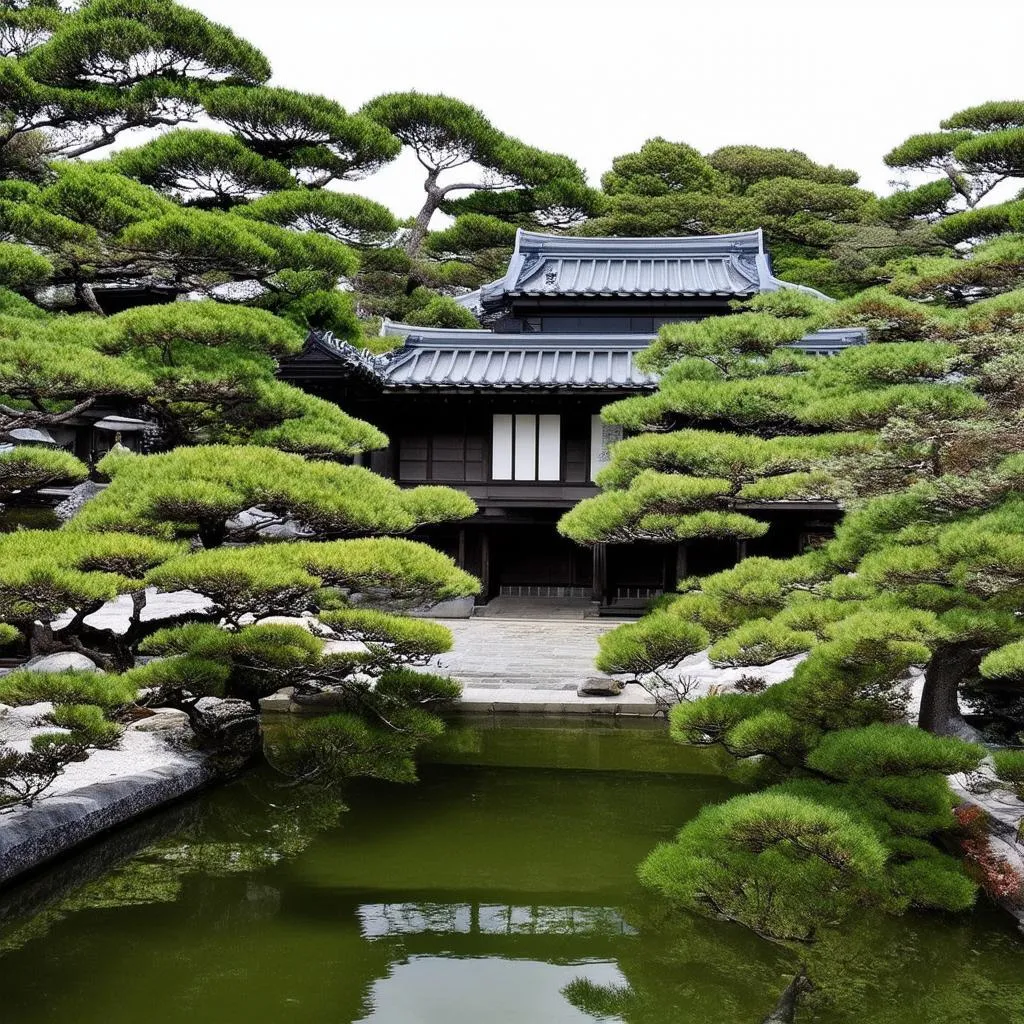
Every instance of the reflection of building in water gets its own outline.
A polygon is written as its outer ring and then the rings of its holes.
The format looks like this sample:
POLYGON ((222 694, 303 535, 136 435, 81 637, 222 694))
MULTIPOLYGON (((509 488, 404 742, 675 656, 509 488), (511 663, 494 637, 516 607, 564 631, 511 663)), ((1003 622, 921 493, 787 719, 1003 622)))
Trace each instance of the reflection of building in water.
POLYGON ((401 903, 362 904, 357 911, 363 937, 371 939, 416 934, 544 935, 634 935, 635 931, 614 907, 542 906, 466 903, 399 902, 401 903))

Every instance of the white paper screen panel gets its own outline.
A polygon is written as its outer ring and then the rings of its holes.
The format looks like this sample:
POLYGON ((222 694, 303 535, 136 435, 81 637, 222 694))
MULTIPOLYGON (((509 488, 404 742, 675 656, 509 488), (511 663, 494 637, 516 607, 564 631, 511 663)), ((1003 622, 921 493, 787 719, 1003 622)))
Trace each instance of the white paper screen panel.
POLYGON ((513 416, 509 414, 495 414, 493 418, 492 447, 492 478, 496 480, 511 480, 513 476, 513 416))
POLYGON ((558 481, 561 477, 560 415, 538 415, 538 456, 537 479, 541 481, 558 481))
POLYGON ((518 481, 532 481, 537 479, 537 416, 530 414, 516 414, 515 421, 514 478, 518 481))

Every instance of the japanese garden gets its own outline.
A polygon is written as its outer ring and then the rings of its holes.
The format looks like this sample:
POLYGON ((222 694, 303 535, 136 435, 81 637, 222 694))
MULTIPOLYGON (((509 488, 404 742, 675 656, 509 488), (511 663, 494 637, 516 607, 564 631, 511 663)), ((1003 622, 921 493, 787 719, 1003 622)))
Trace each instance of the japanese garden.
POLYGON ((578 158, 509 134, 464 91, 387 91, 350 110, 330 96, 289 88, 244 32, 171 0, 6 0, 0 9, 0 1001, 10 1024, 219 1021, 515 1021, 745 1024, 1024 1024, 1024 100, 998 94, 923 122, 908 100, 884 162, 890 187, 875 190, 821 152, 745 143, 743 122, 728 125, 735 142, 704 152, 677 122, 590 174, 578 158), (402 165, 421 183, 416 207, 397 209, 360 193, 402 165))

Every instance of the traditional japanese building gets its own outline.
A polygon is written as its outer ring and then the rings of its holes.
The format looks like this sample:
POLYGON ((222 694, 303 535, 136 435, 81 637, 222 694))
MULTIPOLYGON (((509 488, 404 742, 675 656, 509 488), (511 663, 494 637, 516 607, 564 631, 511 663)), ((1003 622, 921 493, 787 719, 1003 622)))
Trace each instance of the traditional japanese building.
MULTIPOLYGON (((655 389, 656 377, 637 368, 635 359, 665 323, 729 314, 731 301, 782 288, 800 288, 774 278, 760 231, 709 237, 663 238, 573 238, 520 231, 506 276, 459 300, 475 311, 485 329, 457 330, 384 323, 383 333, 403 339, 395 350, 378 357, 325 334, 311 334, 303 353, 282 365, 282 376, 382 428, 392 440, 389 449, 369 455, 368 466, 406 486, 437 482, 462 489, 478 503, 479 514, 457 526, 425 530, 422 535, 483 580, 482 602, 499 595, 587 598, 614 613, 636 609, 677 582, 680 574, 712 572, 730 565, 747 553, 791 554, 830 532, 839 512, 834 503, 778 502, 758 506, 758 514, 773 523, 768 536, 745 547, 717 542, 580 546, 558 535, 555 525, 566 509, 599 491, 593 481, 622 430, 602 422, 598 413, 609 402, 655 389)), ((808 335, 794 347, 825 356, 866 340, 860 329, 831 329, 808 335)))

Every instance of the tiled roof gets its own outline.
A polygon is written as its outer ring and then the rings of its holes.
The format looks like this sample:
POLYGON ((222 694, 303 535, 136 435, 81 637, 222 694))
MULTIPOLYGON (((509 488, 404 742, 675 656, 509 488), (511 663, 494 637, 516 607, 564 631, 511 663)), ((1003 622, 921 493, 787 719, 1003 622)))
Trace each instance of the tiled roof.
MULTIPOLYGON (((402 347, 377 357, 326 335, 311 335, 309 344, 339 360, 353 373, 370 378, 387 391, 421 388, 545 390, 554 388, 638 391, 656 387, 657 375, 638 370, 634 359, 652 340, 650 336, 634 334, 499 334, 488 331, 419 327, 385 322, 382 334, 405 338, 402 347)), ((863 328, 825 329, 808 335, 792 347, 815 354, 831 354, 851 345, 867 342, 863 328)))
MULTIPOLYGON (((447 338, 410 337, 386 368, 384 384, 387 388, 430 387, 547 389, 557 387, 635 390, 655 387, 656 378, 637 369, 634 362, 636 354, 647 347, 648 339, 636 336, 557 335, 533 336, 521 334, 506 335, 490 334, 488 338, 461 338, 453 330, 447 338)), ((464 332, 473 336, 490 332, 464 332)))
POLYGON ((458 300, 472 308, 494 308, 510 297, 579 296, 628 297, 711 297, 740 298, 781 288, 801 288, 773 277, 761 230, 713 236, 638 238, 594 238, 550 235, 520 230, 506 276, 458 300))

